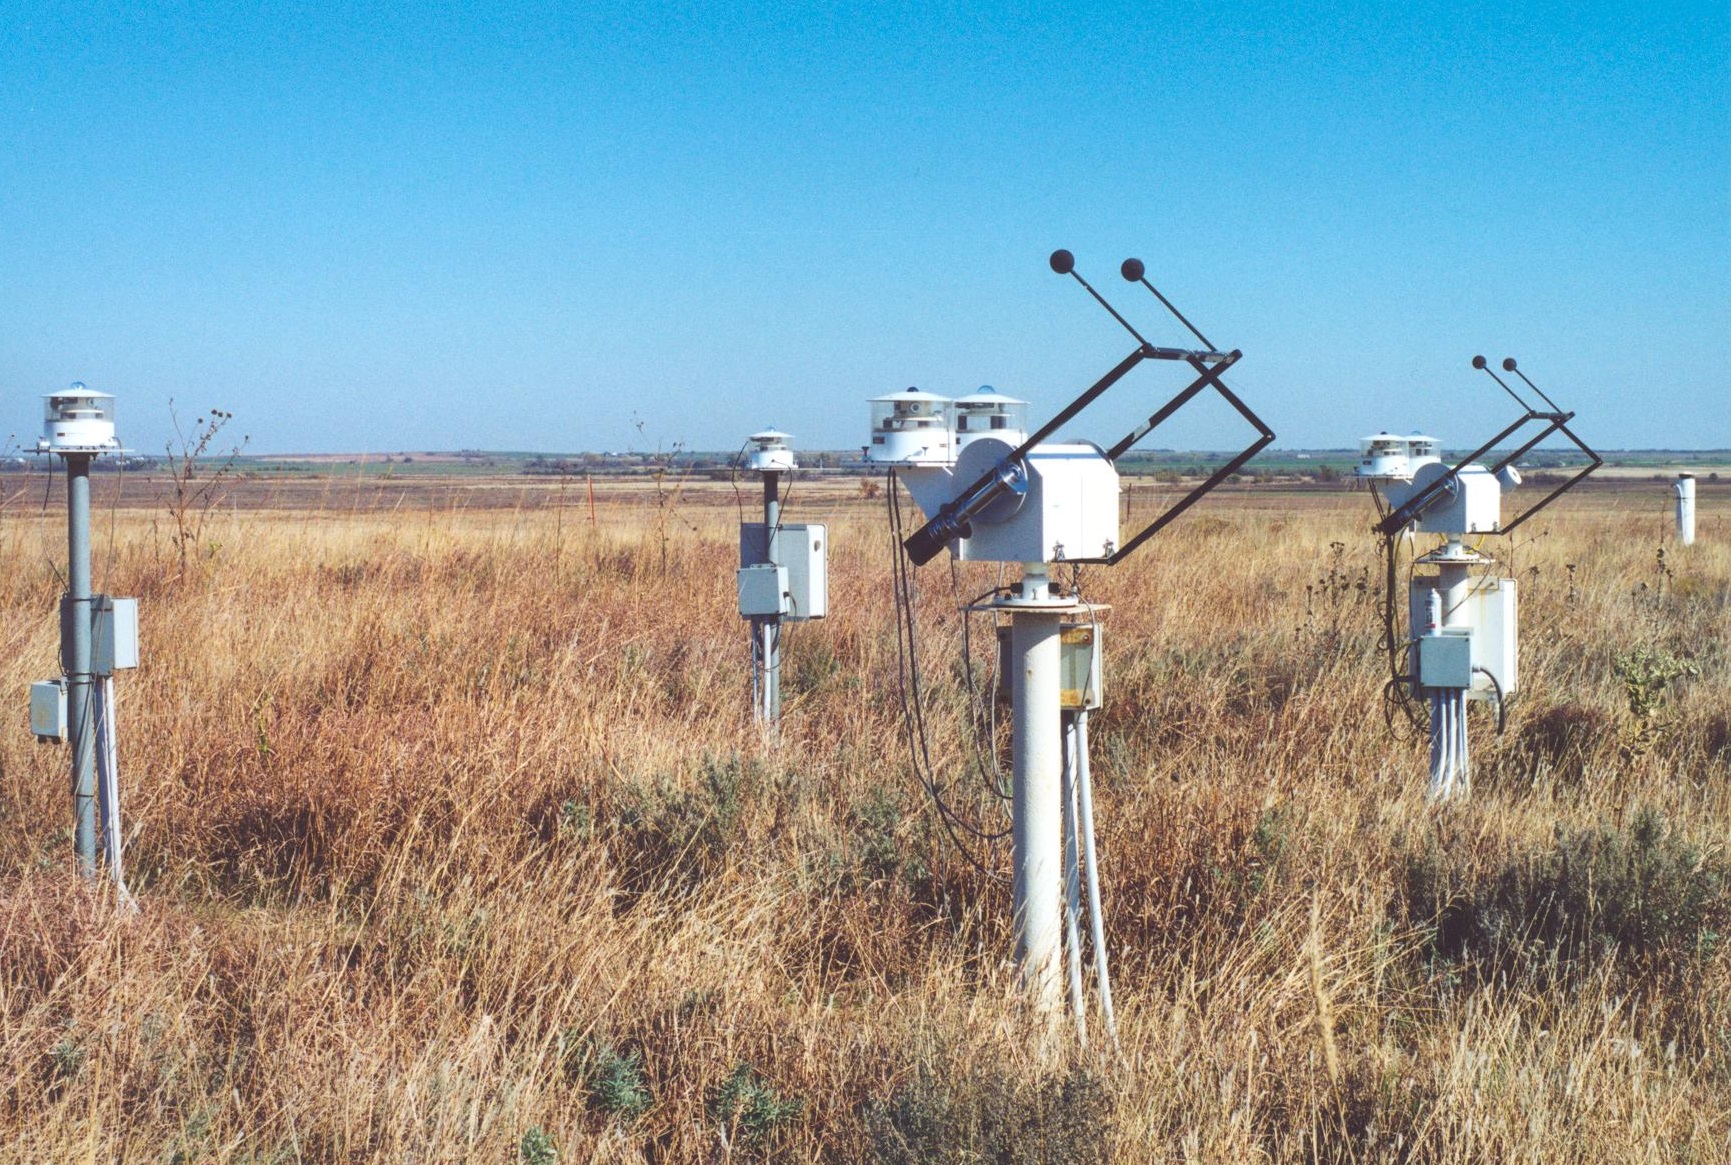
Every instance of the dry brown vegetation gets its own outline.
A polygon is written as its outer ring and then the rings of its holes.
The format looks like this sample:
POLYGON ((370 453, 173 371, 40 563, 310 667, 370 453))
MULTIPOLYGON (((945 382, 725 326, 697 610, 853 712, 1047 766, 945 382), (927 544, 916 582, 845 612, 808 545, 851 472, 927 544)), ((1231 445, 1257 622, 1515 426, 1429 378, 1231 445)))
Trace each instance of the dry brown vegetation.
MULTIPOLYGON (((575 490, 471 509, 458 489, 382 512, 332 489, 310 509, 243 508, 215 518, 184 578, 150 504, 101 508, 115 483, 98 481, 98 586, 143 600, 147 661, 119 682, 129 865, 143 912, 130 918, 72 876, 64 749, 32 747, 23 723, 24 683, 52 674, 62 519, 37 490, 0 509, 0 620, 10 724, 0 747, 0 1161, 822 1161, 826 1162, 1725 1161, 1731 1153, 1731 671, 1731 521, 1704 496, 1698 547, 1666 546, 1663 496, 1599 490, 1526 527, 1508 563, 1523 584, 1523 693, 1500 740, 1476 713, 1474 799, 1439 812, 1425 804, 1422 745, 1384 726, 1369 504, 1362 496, 1240 494, 1212 500, 1115 573, 1089 576, 1090 598, 1108 602, 1106 708, 1094 721, 1095 765, 1123 1055, 1034 1056, 1007 966, 1007 885, 978 873, 946 840, 909 772, 899 716, 885 521, 854 485, 794 494, 789 518, 832 522, 832 618, 790 631, 785 732, 768 742, 747 717, 745 632, 732 607, 734 499, 722 488, 685 494, 670 517, 665 567, 653 501, 621 490, 602 496, 598 526, 575 490), (1638 659, 1694 666, 1661 688, 1638 659)), ((938 763, 971 813, 1000 812, 972 771, 955 604, 993 579, 922 569, 922 639, 938 763)))

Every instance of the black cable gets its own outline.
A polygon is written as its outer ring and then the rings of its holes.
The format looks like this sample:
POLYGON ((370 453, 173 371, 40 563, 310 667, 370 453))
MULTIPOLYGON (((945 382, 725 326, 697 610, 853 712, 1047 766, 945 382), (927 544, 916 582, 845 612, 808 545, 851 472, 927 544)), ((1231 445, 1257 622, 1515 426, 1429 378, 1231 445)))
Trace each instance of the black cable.
MULTIPOLYGON (((975 680, 971 624, 977 605, 1006 589, 996 586, 962 605, 962 647, 965 683, 969 696, 976 767, 981 779, 990 793, 1001 800, 1010 801, 1013 795, 1004 786, 1001 767, 998 761, 995 717, 992 713, 996 697, 997 668, 994 663, 991 682, 980 686, 975 680)), ((959 594, 958 566, 951 559, 952 595, 959 594)), ((994 619, 993 656, 997 657, 996 624, 994 619)))
POLYGON ((948 804, 932 768, 919 677, 912 569, 902 548, 903 523, 899 501, 898 483, 892 469, 887 478, 887 503, 892 533, 892 571, 897 617, 898 694, 914 776, 934 803, 947 835, 971 865, 987 877, 1002 881, 1002 876, 987 868, 957 833, 957 829, 989 844, 1009 835, 1009 829, 989 833, 963 818, 948 804))
POLYGON ((1398 706, 1412 727, 1418 731, 1426 730, 1410 691, 1412 676, 1405 671, 1402 657, 1407 651, 1406 640, 1401 634, 1399 607, 1397 603, 1399 540, 1404 534, 1397 532, 1384 535, 1382 548, 1385 568, 1384 598, 1382 603, 1383 647, 1389 666, 1389 679, 1384 691, 1385 719, 1393 732, 1393 707, 1398 706))
MULTIPOLYGON (((40 511, 40 516, 45 516, 52 493, 55 463, 55 458, 53 454, 48 454, 48 469, 44 497, 40 511)), ((69 590, 70 585, 68 576, 61 573, 57 558, 49 557, 49 563, 50 571, 60 584, 63 591, 69 590)), ((70 497, 67 504, 70 506, 70 497)))
POLYGON ((778 535, 784 527, 784 515, 798 469, 785 471, 786 478, 778 505, 777 521, 775 531, 778 535))
POLYGON ((751 443, 749 437, 740 447, 730 461, 730 484, 734 492, 740 525, 745 525, 745 516, 743 508, 743 500, 739 487, 739 474, 741 467, 741 460, 747 446, 751 443))
POLYGON ((1485 675, 1492 685, 1496 695, 1496 699, 1498 715, 1497 720, 1497 735, 1504 735, 1506 728, 1506 704, 1500 683, 1495 675, 1487 669, 1481 666, 1476 666, 1471 669, 1477 673, 1485 675))

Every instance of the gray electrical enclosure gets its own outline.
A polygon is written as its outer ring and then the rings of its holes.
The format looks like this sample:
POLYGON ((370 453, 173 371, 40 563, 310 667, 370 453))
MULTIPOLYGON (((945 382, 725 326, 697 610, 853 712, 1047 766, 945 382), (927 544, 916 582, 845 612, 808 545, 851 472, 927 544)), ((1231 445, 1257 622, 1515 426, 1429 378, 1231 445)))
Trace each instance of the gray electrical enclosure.
MULTIPOLYGON (((1064 711, 1097 711, 1102 705, 1102 629, 1098 622, 1063 622, 1060 633, 1059 678, 1059 706, 1064 711)), ((1013 679, 1008 663, 1010 656, 1010 624, 997 625, 997 696, 1002 699, 1011 699, 1013 679)))
MULTIPOLYGON (((112 676, 116 671, 137 668, 139 659, 138 610, 136 598, 119 598, 98 594, 89 599, 90 619, 91 674, 101 677, 112 676)), ((62 644, 70 642, 73 604, 63 600, 61 610, 62 644)), ((62 659, 63 667, 71 671, 71 660, 62 659)))
MULTIPOLYGON (((777 533, 777 550, 780 564, 786 571, 787 604, 781 615, 790 622, 824 618, 827 614, 827 527, 822 524, 783 524, 777 533)), ((747 523, 740 526, 740 563, 744 567, 765 563, 767 556, 764 523, 747 523)))
POLYGON ((138 608, 136 599, 99 595, 94 598, 92 637, 92 673, 99 676, 110 676, 117 670, 137 668, 139 660, 138 608))
POLYGON ((67 735, 67 700, 66 687, 63 680, 49 680, 32 683, 30 693, 30 717, 31 731, 40 741, 57 743, 63 742, 67 735))
POLYGON ((748 617, 770 617, 783 615, 788 610, 788 572, 785 567, 759 564, 741 567, 738 571, 738 598, 739 614, 748 617))
POLYGON ((1440 634, 1421 636, 1413 642, 1413 650, 1416 660, 1416 683, 1424 688, 1468 689, 1473 684, 1471 630, 1467 628, 1443 628, 1440 634))

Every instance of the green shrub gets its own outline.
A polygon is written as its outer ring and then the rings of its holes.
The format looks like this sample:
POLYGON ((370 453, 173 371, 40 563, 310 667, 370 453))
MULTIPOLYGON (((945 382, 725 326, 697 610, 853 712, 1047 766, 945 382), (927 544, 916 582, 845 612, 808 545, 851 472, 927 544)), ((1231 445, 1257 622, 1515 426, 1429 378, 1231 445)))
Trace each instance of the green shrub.
POLYGON ((750 1143, 761 1142, 797 1119, 804 1105, 798 1098, 784 1098, 747 1063, 741 1062, 712 1094, 709 1105, 709 1115, 731 1133, 750 1143))
POLYGON ((1608 958, 1624 957, 1653 969, 1676 969, 1711 955, 1731 921, 1731 873, 1723 856, 1697 848, 1678 835, 1655 809, 1642 809, 1626 829, 1603 825, 1571 832, 1560 830, 1550 848, 1523 855, 1510 855, 1491 871, 1465 869, 1435 838, 1408 862, 1405 897, 1409 917, 1432 924, 1431 952, 1448 961, 1475 964, 1488 971, 1554 967, 1563 975, 1608 958))
POLYGON ((989 1068, 948 1075, 924 1070, 887 1098, 867 1104, 865 1116, 873 1165, 946 1165, 981 1162, 993 1165, 1034 1165, 1059 1161, 1069 1165, 1091 1165, 1106 1161, 1112 1105, 1103 1083, 1080 1067, 1067 1074, 1020 1082, 989 1068))
POLYGON ((616 819, 617 854, 624 868, 626 886, 639 891, 661 881, 690 890, 718 869, 737 839, 751 774, 735 754, 722 761, 705 757, 695 783, 688 785, 662 774, 651 785, 630 786, 622 793, 616 819))
POLYGON ((546 1134, 538 1125, 525 1131, 519 1146, 519 1155, 522 1165, 556 1165, 558 1158, 557 1148, 551 1137, 546 1134))
POLYGON ((598 1111, 632 1120, 646 1113, 653 1106, 653 1095, 648 1083, 641 1050, 637 1048, 620 1049, 607 1042, 588 1037, 568 1035, 566 1039, 565 1062, 567 1073, 579 1081, 587 1091, 590 1105, 598 1111))

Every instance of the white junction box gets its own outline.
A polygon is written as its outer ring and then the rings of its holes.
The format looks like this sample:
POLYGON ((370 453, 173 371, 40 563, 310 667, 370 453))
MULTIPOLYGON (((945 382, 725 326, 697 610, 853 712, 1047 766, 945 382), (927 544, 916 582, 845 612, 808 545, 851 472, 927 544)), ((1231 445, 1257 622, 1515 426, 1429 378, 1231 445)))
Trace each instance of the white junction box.
MULTIPOLYGON (((116 671, 137 668, 139 661, 139 628, 137 599, 133 598, 119 598, 100 594, 90 597, 90 615, 91 673, 98 676, 112 676, 116 671)), ((73 604, 64 595, 61 601, 61 619, 62 667, 71 670, 71 660, 64 656, 71 638, 69 633, 73 604)))
POLYGON ((94 597, 92 633, 92 673, 99 676, 108 676, 119 670, 137 668, 139 661, 139 639, 138 606, 136 598, 122 598, 100 595, 94 597))
POLYGON ((737 572, 739 614, 746 617, 770 617, 786 614, 788 601, 787 588, 788 573, 786 567, 758 564, 741 567, 737 572))
MULTIPOLYGON (((1475 587, 1472 599, 1474 628, 1472 660, 1474 667, 1483 669, 1495 677, 1504 697, 1512 697, 1518 688, 1518 661, 1517 580, 1510 578, 1480 580, 1475 587)), ((1496 689, 1483 673, 1474 673, 1474 686, 1468 695, 1480 699, 1495 699, 1496 689)))
POLYGON ((30 691, 30 721, 32 733, 40 740, 46 742, 63 742, 67 735, 67 692, 64 680, 49 680, 32 683, 30 691))
MULTIPOLYGON (((1413 639, 1417 683, 1424 686, 1465 687, 1470 699, 1495 700, 1499 689, 1503 698, 1511 698, 1518 690, 1518 588, 1516 579, 1483 577, 1473 580, 1471 592, 1457 611, 1450 612, 1445 632, 1469 639, 1469 678, 1465 683, 1425 680, 1424 674, 1439 675, 1446 655, 1454 668, 1452 652, 1457 649, 1444 646, 1426 648, 1422 632, 1413 639)), ((1414 579, 1409 596, 1411 626, 1422 631, 1427 617, 1428 597, 1435 578, 1414 579)))
MULTIPOLYGON (((780 614, 791 622, 827 617, 827 527, 822 524, 782 524, 777 537, 779 565, 784 572, 785 605, 780 612, 761 612, 780 614)), ((745 523, 740 526, 740 561, 742 569, 762 565, 766 557, 766 526, 762 523, 745 523)), ((741 615, 750 614, 745 611, 742 588, 741 615)))

